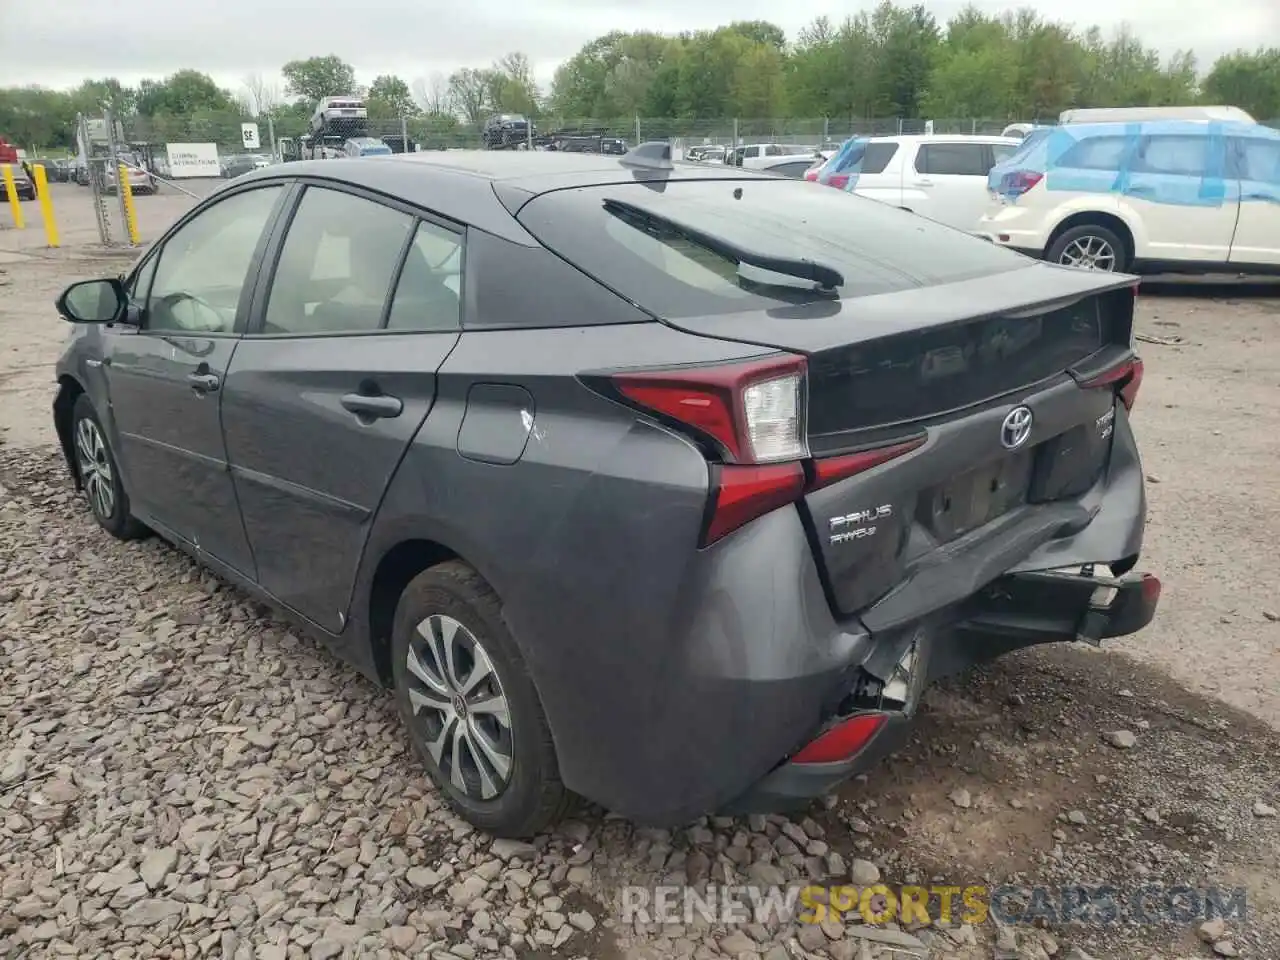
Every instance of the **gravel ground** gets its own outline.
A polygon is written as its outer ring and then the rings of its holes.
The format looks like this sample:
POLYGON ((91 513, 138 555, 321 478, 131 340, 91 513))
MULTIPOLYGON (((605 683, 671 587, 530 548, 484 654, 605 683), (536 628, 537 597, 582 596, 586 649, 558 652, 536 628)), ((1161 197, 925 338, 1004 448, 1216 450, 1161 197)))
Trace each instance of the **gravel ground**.
POLYGON ((1025 653, 929 692, 914 742, 867 782, 853 783, 803 818, 709 819, 676 831, 641 830, 595 809, 530 844, 490 841, 447 813, 404 746, 389 699, 259 606, 155 540, 120 545, 95 528, 50 445, 48 372, 64 332, 48 304, 68 279, 116 270, 119 264, 23 251, 0 263, 0 527, 0 957, 118 958, 550 957, 901 960, 905 957, 1147 960, 1151 957, 1280 957, 1280 682, 1276 543, 1277 362, 1274 345, 1280 302, 1252 288, 1199 287, 1142 299, 1142 332, 1181 344, 1150 344, 1136 421, 1153 482, 1147 565, 1166 580, 1165 602, 1154 626, 1104 652, 1062 647, 1025 653), (1197 921, 1150 925, 1061 922, 868 928, 864 923, 624 924, 624 885, 873 882, 889 883, 1184 885, 1246 889, 1248 915, 1201 932, 1197 921))

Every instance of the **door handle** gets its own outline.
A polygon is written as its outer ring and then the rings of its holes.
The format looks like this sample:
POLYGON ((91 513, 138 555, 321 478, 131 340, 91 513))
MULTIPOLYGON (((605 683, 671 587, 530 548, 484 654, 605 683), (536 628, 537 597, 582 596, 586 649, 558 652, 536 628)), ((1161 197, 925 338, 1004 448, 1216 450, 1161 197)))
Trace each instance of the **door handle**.
POLYGON ((1130 194, 1135 195, 1146 196, 1151 195, 1155 192, 1153 187, 1140 185, 1131 185, 1127 191, 1130 194))
POLYGON ((218 377, 211 373, 192 373, 187 376, 187 381, 194 390, 199 393, 207 393, 217 391, 220 385, 220 381, 218 377))
POLYGON ((1270 202, 1275 203, 1280 203, 1280 195, 1264 193, 1247 193, 1242 196, 1243 201, 1244 200, 1270 202))
POLYGON ((361 417, 374 418, 393 418, 399 416, 403 409, 403 403, 399 398, 387 395, 368 395, 356 393, 342 395, 340 402, 344 409, 361 417))
POLYGON ((930 187, 934 186, 934 181, 926 178, 922 178, 914 181, 914 185, 918 187, 930 187))

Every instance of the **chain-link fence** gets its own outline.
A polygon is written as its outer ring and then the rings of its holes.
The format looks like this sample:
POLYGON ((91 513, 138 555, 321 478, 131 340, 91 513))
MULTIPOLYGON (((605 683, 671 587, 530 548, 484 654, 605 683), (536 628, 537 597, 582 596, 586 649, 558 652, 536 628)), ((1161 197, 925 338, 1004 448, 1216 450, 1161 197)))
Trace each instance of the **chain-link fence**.
MULTIPOLYGON (((79 118, 77 137, 81 155, 49 170, 59 223, 65 243, 98 243, 115 246, 154 240, 191 205, 222 182, 261 166, 303 158, 460 149, 483 149, 486 142, 483 125, 448 116, 413 114, 391 117, 330 117, 320 122, 304 111, 284 109, 259 117, 220 113, 176 115, 79 118), (127 166, 123 181, 137 203, 122 194, 120 164, 127 166)), ((546 144, 549 138, 592 137, 579 150, 608 139, 614 151, 643 141, 670 141, 677 156, 695 146, 733 146, 766 142, 831 149, 851 136, 926 134, 999 134, 1010 122, 999 118, 709 118, 705 119, 564 117, 544 114, 534 119, 534 129, 518 134, 532 144, 546 144)))

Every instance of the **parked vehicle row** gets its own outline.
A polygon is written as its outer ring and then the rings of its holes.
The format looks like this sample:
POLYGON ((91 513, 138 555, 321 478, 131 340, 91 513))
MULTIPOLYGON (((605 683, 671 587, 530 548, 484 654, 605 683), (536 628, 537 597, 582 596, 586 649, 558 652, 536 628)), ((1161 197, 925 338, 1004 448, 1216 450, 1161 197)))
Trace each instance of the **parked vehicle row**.
POLYGON ((1280 131, 1253 123, 1214 119, 1142 120, 1143 112, 1130 110, 1125 120, 1032 127, 1024 137, 940 136, 853 138, 825 163, 805 173, 807 179, 911 211, 1033 257, 1095 270, 1148 273, 1263 272, 1280 271, 1280 131))

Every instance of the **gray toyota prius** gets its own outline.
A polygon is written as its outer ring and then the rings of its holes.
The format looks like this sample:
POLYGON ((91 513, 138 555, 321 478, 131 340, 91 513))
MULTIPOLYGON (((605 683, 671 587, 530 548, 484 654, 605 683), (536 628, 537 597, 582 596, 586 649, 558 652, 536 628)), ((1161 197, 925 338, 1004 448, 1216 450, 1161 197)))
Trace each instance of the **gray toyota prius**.
POLYGON ((123 277, 73 283, 56 303, 74 331, 58 366, 54 419, 71 475, 100 526, 120 539, 155 533, 288 615, 394 694, 411 741, 443 795, 471 823, 499 835, 531 835, 583 797, 643 823, 674 826, 705 813, 789 810, 829 791, 900 744, 927 682, 1030 644, 1123 637, 1150 623, 1161 581, 1137 569, 1144 529, 1145 487, 1130 417, 1144 369, 1132 346, 1136 278, 1044 264, 892 207, 807 183, 720 165, 672 163, 666 144, 642 144, 621 157, 534 151, 448 152, 291 163, 232 180, 174 224, 123 277))

